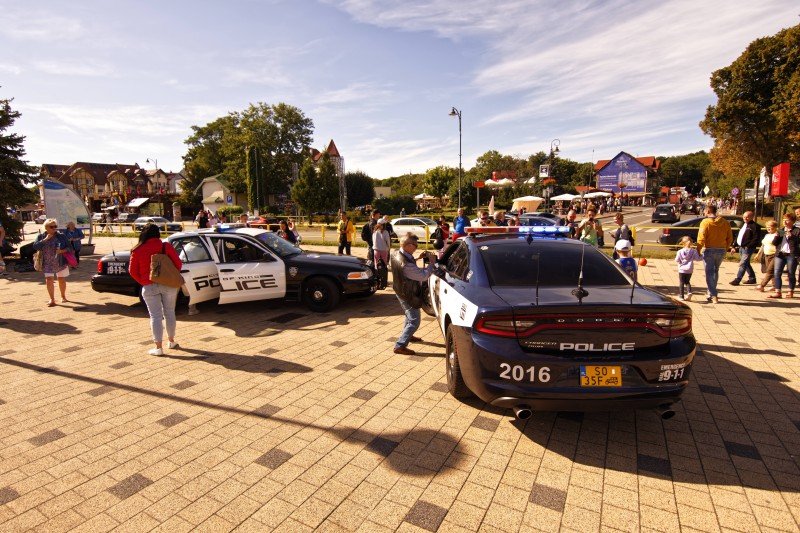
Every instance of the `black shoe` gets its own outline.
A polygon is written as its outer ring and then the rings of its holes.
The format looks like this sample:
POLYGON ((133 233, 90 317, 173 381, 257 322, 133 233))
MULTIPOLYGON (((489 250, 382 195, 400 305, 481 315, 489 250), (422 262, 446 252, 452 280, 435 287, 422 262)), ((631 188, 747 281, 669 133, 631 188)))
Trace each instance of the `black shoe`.
POLYGON ((729 283, 731 284, 729 285, 738 286, 740 283, 740 281, 736 279, 735 279, 729 283))
POLYGON ((748 281, 744 281, 743 284, 748 285, 753 285, 757 284, 757 281, 755 280, 746 280, 748 281))
POLYGON ((709 296, 706 298, 706 302, 708 303, 712 303, 713 300, 711 296, 709 296))

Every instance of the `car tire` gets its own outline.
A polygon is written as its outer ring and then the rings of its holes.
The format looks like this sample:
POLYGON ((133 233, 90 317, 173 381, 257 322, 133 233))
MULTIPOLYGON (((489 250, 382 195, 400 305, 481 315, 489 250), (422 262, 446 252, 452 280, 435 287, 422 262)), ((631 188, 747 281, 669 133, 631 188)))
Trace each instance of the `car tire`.
POLYGON ((328 312, 338 305, 340 298, 340 291, 336 283, 329 278, 321 277, 313 277, 305 282, 303 286, 303 300, 312 312, 328 312))
POLYGON ((462 376, 459 362, 457 345, 452 330, 452 326, 448 325, 446 332, 446 373, 448 390, 453 397, 460 399, 465 399, 473 397, 474 393, 470 390, 464 381, 462 376))

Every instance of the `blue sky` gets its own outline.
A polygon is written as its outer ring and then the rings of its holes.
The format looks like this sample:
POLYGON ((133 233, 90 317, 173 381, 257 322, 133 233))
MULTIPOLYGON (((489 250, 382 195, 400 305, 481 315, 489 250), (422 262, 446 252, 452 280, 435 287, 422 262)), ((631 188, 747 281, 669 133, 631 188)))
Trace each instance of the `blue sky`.
POLYGON ((576 160, 609 159, 621 150, 637 155, 670 155, 710 148, 712 143, 696 126, 714 99, 708 83, 710 72, 732 62, 752 40, 799 22, 797 0, 720 0, 606 1, 364 0, 94 1, 0 1, 0 98, 15 98, 13 106, 24 114, 14 129, 26 136, 27 157, 32 164, 84 161, 129 163, 155 159, 164 170, 180 170, 190 128, 259 101, 297 105, 315 122, 315 147, 321 148, 333 137, 349 170, 364 170, 376 179, 458 163, 458 124, 448 113, 453 105, 463 111, 463 167, 473 166, 476 157, 491 149, 522 157, 549 149, 551 139, 560 138, 562 155, 576 160))

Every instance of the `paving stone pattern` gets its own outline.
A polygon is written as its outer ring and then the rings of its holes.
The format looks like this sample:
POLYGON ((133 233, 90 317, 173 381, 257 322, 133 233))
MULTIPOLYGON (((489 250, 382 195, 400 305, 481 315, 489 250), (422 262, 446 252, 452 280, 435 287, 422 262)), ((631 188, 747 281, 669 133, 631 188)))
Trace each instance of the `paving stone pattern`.
MULTIPOLYGON (((135 298, 94 293, 88 284, 92 269, 76 270, 69 280, 69 295, 78 302, 49 308, 27 305, 25 315, 1 319, 0 373, 0 531, 312 531, 700 531, 797 531, 800 515, 800 345, 783 326, 794 323, 800 300, 769 301, 750 287, 721 284, 720 304, 690 301, 700 348, 687 390, 674 418, 663 422, 654 412, 536 413, 525 423, 514 422, 510 413, 473 400, 461 402, 447 394, 441 333, 432 319, 424 315, 414 359, 392 353, 403 319, 391 289, 366 299, 347 300, 335 312, 315 315, 299 304, 253 302, 229 306, 201 303, 199 315, 179 314, 177 339, 182 347, 157 358, 146 354, 151 344, 147 314, 135 298)), ((40 273, 11 273, 0 280, 0 293, 9 303, 46 301, 40 273)), ((652 260, 640 270, 640 281, 677 293, 677 277, 671 260, 652 260)), ((737 264, 724 263, 721 280, 732 280, 737 264)), ((694 282, 702 288, 704 272, 697 270, 694 282)))

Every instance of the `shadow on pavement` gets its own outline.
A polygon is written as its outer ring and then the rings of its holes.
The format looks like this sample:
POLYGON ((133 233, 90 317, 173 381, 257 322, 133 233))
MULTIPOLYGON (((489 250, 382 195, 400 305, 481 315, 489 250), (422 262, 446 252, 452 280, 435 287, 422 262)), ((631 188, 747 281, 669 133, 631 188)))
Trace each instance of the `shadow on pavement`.
POLYGON ((47 320, 29 320, 9 318, 0 320, 0 330, 5 329, 22 333, 33 333, 52 336, 78 334, 82 331, 71 324, 47 320))
POLYGON ((196 360, 211 364, 218 365, 230 370, 235 370, 256 373, 270 374, 291 373, 310 373, 313 369, 304 365, 260 355, 245 355, 229 353, 212 352, 186 348, 178 348, 178 350, 194 355, 163 355, 164 358, 187 361, 196 360))
POLYGON ((775 373, 754 371, 708 352, 696 356, 690 383, 679 404, 675 405, 676 417, 664 421, 653 411, 627 411, 580 413, 536 413, 526 422, 513 421, 527 439, 574 462, 588 466, 676 482, 747 487, 770 491, 800 492, 800 466, 797 453, 800 448, 800 396, 784 382, 788 379, 775 373))
POLYGON ((384 457, 390 468, 406 475, 428 477, 443 467, 447 461, 449 467, 457 468, 462 465, 465 456, 457 439, 446 433, 425 429, 416 429, 405 432, 376 433, 359 428, 345 426, 333 427, 301 422, 294 419, 278 416, 279 408, 269 414, 259 410, 247 410, 180 396, 172 394, 46 367, 4 357, 0 357, 0 363, 18 368, 125 391, 198 407, 240 415, 266 419, 300 428, 315 428, 331 434, 343 442, 366 444, 366 449, 384 457))

